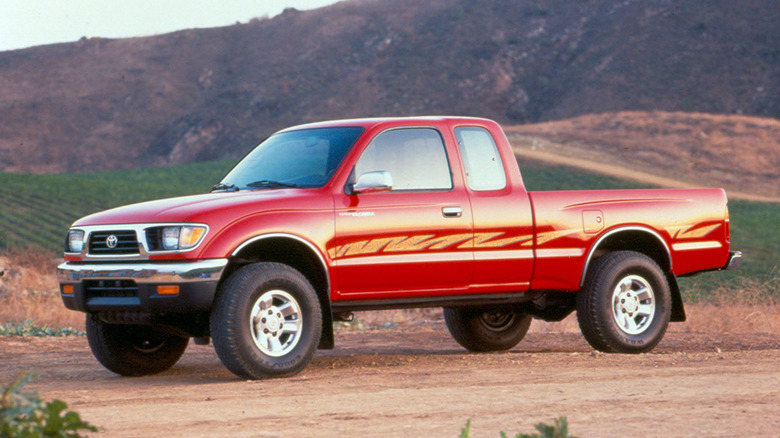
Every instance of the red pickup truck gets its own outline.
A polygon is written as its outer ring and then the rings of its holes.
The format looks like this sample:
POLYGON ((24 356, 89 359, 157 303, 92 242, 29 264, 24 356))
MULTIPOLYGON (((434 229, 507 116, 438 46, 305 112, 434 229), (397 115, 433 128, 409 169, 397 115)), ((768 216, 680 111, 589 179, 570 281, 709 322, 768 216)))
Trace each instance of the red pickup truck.
POLYGON ((737 266, 742 254, 730 251, 728 202, 722 189, 571 191, 527 192, 510 145, 499 125, 487 119, 448 117, 345 120, 303 125, 279 131, 254 149, 207 194, 140 203, 93 214, 75 222, 66 237, 65 261, 58 269, 62 300, 68 308, 85 312, 88 341, 96 358, 108 369, 122 375, 144 375, 163 371, 177 362, 191 338, 202 345, 211 339, 222 363, 235 374, 253 379, 296 373, 306 366, 317 349, 334 347, 333 321, 349 319, 354 311, 440 306, 453 339, 470 351, 508 350, 522 340, 533 318, 557 322, 575 310, 584 337, 596 349, 607 352, 638 353, 650 351, 662 339, 669 322, 686 319, 676 277, 737 266))

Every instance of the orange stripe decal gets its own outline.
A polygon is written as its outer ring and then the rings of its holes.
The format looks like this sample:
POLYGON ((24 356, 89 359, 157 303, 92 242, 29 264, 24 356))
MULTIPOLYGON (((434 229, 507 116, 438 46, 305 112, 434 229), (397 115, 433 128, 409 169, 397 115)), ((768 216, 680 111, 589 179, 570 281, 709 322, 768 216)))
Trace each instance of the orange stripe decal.
POLYGON ((525 245, 532 242, 533 236, 527 235, 495 239, 505 234, 501 232, 493 232, 491 233, 480 233, 476 235, 465 233, 437 237, 433 235, 399 236, 357 241, 348 243, 329 249, 328 254, 333 259, 354 256, 374 254, 382 252, 420 252, 426 250, 441 250, 458 244, 457 249, 467 250, 481 248, 499 248, 518 243, 525 245))

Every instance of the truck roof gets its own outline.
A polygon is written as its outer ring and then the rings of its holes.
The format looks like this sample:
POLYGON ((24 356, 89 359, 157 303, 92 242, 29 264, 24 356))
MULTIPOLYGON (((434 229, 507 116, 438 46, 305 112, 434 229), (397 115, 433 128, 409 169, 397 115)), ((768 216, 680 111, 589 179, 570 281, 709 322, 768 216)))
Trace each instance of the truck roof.
POLYGON ((381 125, 415 125, 420 124, 425 125, 447 123, 445 122, 467 123, 494 124, 495 122, 491 120, 483 118, 459 116, 439 116, 434 115, 430 116, 398 117, 361 118, 336 120, 317 122, 298 125, 286 128, 277 132, 283 132, 303 129, 354 126, 361 127, 368 129, 381 125))

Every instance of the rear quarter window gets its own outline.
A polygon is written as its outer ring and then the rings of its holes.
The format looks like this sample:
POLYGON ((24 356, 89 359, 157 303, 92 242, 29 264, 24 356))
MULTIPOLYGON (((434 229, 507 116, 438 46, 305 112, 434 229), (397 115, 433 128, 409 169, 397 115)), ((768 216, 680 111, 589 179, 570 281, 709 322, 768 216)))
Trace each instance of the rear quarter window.
POLYGON ((496 144, 492 136, 486 129, 478 127, 459 127, 454 130, 466 174, 467 184, 470 189, 477 191, 499 190, 505 188, 507 183, 503 164, 496 144))

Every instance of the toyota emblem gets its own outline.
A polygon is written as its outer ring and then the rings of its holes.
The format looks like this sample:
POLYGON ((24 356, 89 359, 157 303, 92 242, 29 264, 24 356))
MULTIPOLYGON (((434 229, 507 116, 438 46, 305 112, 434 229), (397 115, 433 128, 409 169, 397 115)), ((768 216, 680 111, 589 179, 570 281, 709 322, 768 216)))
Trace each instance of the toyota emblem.
POLYGON ((116 247, 118 243, 118 239, 114 234, 110 235, 106 238, 106 246, 111 249, 116 248, 116 247))

